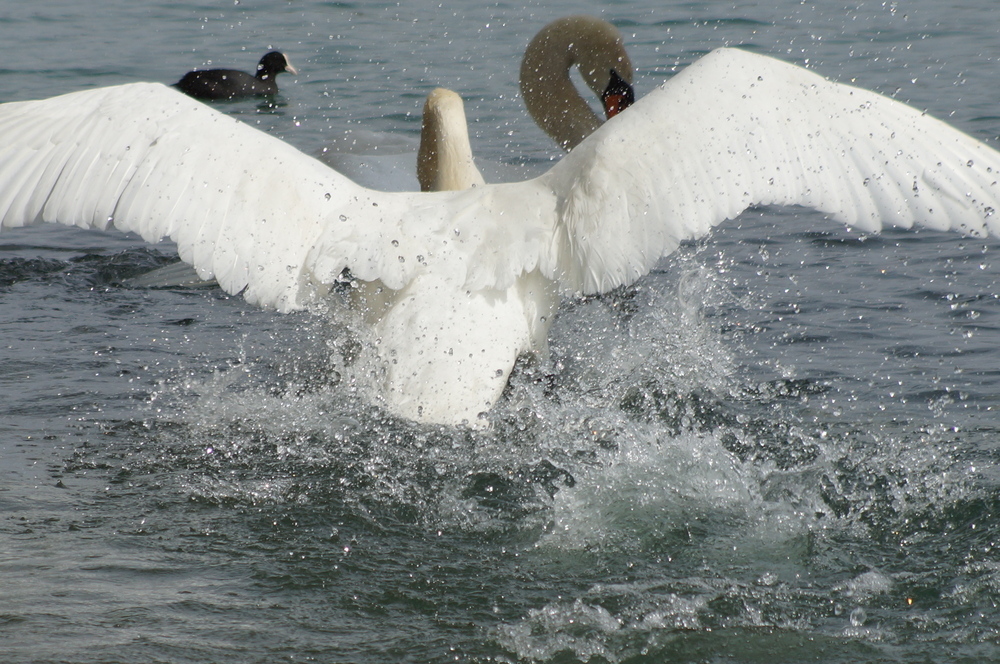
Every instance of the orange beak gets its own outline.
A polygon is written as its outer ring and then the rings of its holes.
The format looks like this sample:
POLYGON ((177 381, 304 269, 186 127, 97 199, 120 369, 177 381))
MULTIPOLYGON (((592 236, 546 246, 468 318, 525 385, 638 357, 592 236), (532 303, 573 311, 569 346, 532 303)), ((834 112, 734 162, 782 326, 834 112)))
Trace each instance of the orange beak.
POLYGON ((631 85, 620 76, 614 69, 610 70, 611 77, 609 83, 601 97, 605 112, 606 119, 610 119, 633 104, 635 100, 634 90, 631 85))
POLYGON ((609 119, 613 117, 630 105, 630 103, 624 95, 609 95, 604 98, 604 102, 606 118, 609 119))

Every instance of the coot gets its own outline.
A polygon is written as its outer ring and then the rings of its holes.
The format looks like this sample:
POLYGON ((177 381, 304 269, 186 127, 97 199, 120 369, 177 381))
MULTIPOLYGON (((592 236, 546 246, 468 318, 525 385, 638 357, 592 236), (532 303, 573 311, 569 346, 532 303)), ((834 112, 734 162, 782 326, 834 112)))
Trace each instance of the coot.
POLYGON ((277 94, 278 90, 275 79, 277 74, 283 72, 298 73, 283 53, 274 50, 262 57, 257 66, 256 76, 238 70, 222 69, 199 70, 188 72, 175 84, 176 88, 194 98, 212 100, 228 100, 254 96, 265 96, 277 94))

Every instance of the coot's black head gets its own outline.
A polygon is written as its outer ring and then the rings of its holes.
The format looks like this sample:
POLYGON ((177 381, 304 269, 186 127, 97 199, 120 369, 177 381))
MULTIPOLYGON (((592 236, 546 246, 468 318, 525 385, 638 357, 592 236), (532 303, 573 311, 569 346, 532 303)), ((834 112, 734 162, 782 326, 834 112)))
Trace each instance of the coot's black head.
POLYGON ((272 79, 279 73, 286 72, 297 75, 298 71, 294 68, 283 53, 276 51, 272 51, 262 57, 257 66, 256 78, 265 80, 272 79))

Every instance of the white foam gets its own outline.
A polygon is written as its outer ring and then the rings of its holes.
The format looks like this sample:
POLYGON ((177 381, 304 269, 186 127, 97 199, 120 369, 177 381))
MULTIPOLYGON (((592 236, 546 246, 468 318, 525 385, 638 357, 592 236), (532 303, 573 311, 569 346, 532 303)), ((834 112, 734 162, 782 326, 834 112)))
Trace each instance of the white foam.
POLYGON ((753 479, 746 476, 739 461, 724 448, 716 436, 689 433, 673 438, 661 437, 654 429, 647 429, 646 435, 626 438, 617 452, 605 462, 577 473, 575 486, 564 488, 554 497, 552 530, 539 545, 570 549, 610 546, 628 548, 684 536, 694 524, 707 521, 740 522, 747 519, 751 509, 760 502, 753 479))

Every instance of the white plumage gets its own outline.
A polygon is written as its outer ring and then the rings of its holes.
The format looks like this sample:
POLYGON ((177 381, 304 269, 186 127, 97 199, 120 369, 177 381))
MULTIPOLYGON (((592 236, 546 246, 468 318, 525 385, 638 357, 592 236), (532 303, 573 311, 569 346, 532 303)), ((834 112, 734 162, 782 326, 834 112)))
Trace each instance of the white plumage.
POLYGON ((141 83, 80 92, 45 100, 0 105, 0 218, 4 227, 41 221, 133 231, 152 243, 166 236, 176 241, 181 258, 231 293, 242 292, 249 302, 288 312, 325 293, 346 267, 355 278, 399 291, 384 317, 392 320, 381 354, 394 367, 381 388, 389 410, 417 420, 448 423, 472 422, 497 399, 518 353, 543 347, 557 292, 599 293, 636 280, 682 241, 697 238, 754 204, 808 205, 863 230, 916 224, 980 236, 998 232, 1000 153, 942 122, 875 93, 827 81, 807 70, 745 51, 721 48, 704 57, 593 133, 544 175, 524 182, 431 193, 390 193, 367 190, 286 144, 161 85, 141 83))

